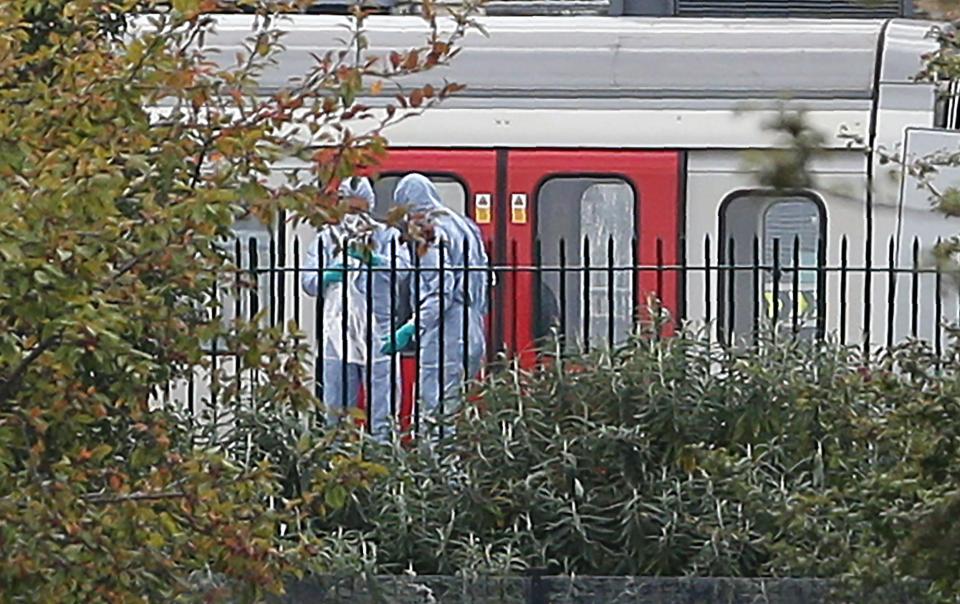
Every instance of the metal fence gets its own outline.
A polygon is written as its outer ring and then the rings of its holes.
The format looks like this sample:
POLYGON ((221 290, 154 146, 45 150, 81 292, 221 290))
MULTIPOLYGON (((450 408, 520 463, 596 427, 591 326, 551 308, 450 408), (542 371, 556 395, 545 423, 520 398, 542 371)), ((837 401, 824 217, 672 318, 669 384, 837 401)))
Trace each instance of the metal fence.
MULTIPOLYGON (((829 338, 871 351, 910 339, 925 339, 937 353, 948 344, 949 326, 960 318, 955 275, 934 267, 919 240, 901 252, 891 239, 882 254, 857 254, 847 240, 810 242, 754 239, 743 251, 737 241, 655 242, 652 262, 641 262, 638 242, 559 241, 552 251, 539 242, 532 244, 534 263, 517 263, 516 245, 489 253, 492 260, 480 267, 448 259, 471 256, 442 247, 425 256, 395 241, 379 262, 363 263, 343 252, 338 264, 305 269, 306 242, 294 234, 282 246, 273 238, 236 241, 232 249, 237 270, 221 279, 216 294, 223 321, 258 318, 264 328, 293 326, 311 349, 316 393, 332 408, 364 408, 368 426, 375 429, 383 417, 418 430, 427 415, 440 416, 457 406, 463 383, 499 362, 519 359, 520 364, 534 365, 543 354, 579 354, 619 345, 638 332, 668 335, 693 325, 720 347, 767 346, 781 338, 829 338), (394 330, 408 322, 418 336, 398 354, 380 352, 394 330), (318 283, 317 295, 308 295, 303 284, 312 277, 318 283), (471 282, 486 300, 471 300, 471 282), (324 287, 324 274, 341 274, 324 287), (667 261, 667 247, 675 251, 674 260, 667 261)), ((219 404, 208 383, 211 371, 229 371, 238 361, 218 342, 209 344, 210 367, 170 387, 161 397, 165 402, 186 406, 192 413, 219 404)))

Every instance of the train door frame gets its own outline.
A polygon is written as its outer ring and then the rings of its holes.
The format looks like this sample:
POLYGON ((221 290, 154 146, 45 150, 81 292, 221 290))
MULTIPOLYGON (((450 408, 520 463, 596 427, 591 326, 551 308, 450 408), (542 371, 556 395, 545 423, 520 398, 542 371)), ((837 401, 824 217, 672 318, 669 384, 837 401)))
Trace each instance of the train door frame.
MULTIPOLYGON (((637 270, 634 305, 638 310, 645 301, 644 293, 662 291, 662 304, 675 318, 682 309, 682 275, 678 269, 665 279, 670 266, 678 266, 681 256, 680 242, 683 230, 684 184, 684 159, 681 151, 617 149, 520 149, 509 151, 507 165, 507 196, 502 205, 510 203, 515 194, 526 194, 528 216, 522 221, 506 220, 504 247, 510 265, 533 266, 540 216, 539 197, 542 186, 553 178, 593 177, 622 179, 634 189, 636 248, 633 252, 636 264, 651 270, 637 270)), ((511 326, 503 335, 508 348, 519 353, 523 365, 535 362, 533 323, 532 313, 521 317, 516 308, 505 308, 504 326, 511 326)), ((535 294, 534 277, 531 271, 522 271, 512 283, 503 283, 503 300, 519 299, 535 294)))

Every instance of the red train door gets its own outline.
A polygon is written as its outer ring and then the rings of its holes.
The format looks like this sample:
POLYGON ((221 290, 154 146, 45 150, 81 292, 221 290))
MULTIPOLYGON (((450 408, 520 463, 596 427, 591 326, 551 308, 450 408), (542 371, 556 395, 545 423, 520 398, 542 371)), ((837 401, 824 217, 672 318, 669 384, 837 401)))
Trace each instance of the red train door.
MULTIPOLYGON (((478 224, 488 250, 492 250, 496 231, 494 206, 496 193, 496 152, 491 150, 407 149, 393 149, 381 165, 376 183, 377 205, 380 211, 390 205, 396 184, 406 173, 419 172, 430 178, 437 187, 445 204, 453 210, 468 216, 478 224)), ((417 417, 414 405, 415 388, 417 371, 415 353, 404 353, 401 358, 402 394, 399 409, 395 409, 401 429, 407 429, 417 417)))
MULTIPOLYGON (((492 311, 488 319, 488 349, 520 354, 523 364, 536 362, 535 341, 552 327, 563 334, 567 347, 586 347, 620 341, 632 331, 642 306, 652 294, 676 317, 679 273, 658 267, 678 264, 680 156, 678 152, 605 151, 394 149, 382 165, 376 185, 378 205, 389 205, 397 180, 409 172, 420 172, 433 179, 448 206, 473 218, 480 226, 492 263, 508 268, 497 275, 497 285, 491 293, 492 311), (534 272, 538 263, 546 268, 534 272)), ((416 418, 414 399, 417 368, 413 352, 402 357, 402 398, 398 411, 401 426, 406 429, 416 418)))
POLYGON ((508 263, 518 267, 543 265, 547 271, 513 270, 502 284, 504 342, 507 349, 519 354, 526 365, 535 361, 534 342, 552 330, 562 333, 567 349, 621 341, 631 332, 651 294, 677 316, 678 272, 657 269, 657 265, 676 265, 678 252, 680 159, 678 152, 618 151, 567 151, 523 150, 508 152, 506 196, 505 256, 508 263), (631 266, 644 266, 650 269, 634 270, 631 266))

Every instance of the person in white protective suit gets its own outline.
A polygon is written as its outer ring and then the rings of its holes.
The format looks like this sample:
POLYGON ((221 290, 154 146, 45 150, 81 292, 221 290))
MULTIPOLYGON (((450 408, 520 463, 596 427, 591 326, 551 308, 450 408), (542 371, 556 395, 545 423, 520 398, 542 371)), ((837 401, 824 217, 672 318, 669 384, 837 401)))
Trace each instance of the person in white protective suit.
POLYGON ((414 316, 385 341, 381 351, 394 352, 408 348, 415 336, 419 341, 420 363, 419 368, 418 395, 428 418, 438 420, 439 416, 454 412, 458 408, 463 380, 476 377, 485 359, 486 345, 484 323, 488 307, 487 256, 479 228, 470 220, 445 207, 435 186, 425 176, 413 173, 400 180, 394 192, 394 205, 403 207, 408 213, 425 215, 434 228, 435 237, 420 260, 416 283, 411 283, 411 301, 414 316), (444 268, 442 278, 439 269, 442 263, 444 268), (419 335, 417 329, 419 315, 419 335))
POLYGON ((374 193, 369 179, 353 177, 340 184, 340 197, 351 209, 338 224, 324 226, 308 249, 301 284, 307 295, 323 297, 322 340, 318 344, 322 350, 323 401, 327 409, 328 424, 334 424, 357 404, 360 387, 365 387, 372 434, 379 440, 388 439, 394 420, 390 411, 399 408, 401 375, 397 359, 380 351, 380 341, 392 331, 395 308, 406 285, 402 280, 410 261, 407 247, 401 243, 399 231, 373 219, 368 212, 374 206, 374 193), (399 269, 391 275, 393 265, 399 269))

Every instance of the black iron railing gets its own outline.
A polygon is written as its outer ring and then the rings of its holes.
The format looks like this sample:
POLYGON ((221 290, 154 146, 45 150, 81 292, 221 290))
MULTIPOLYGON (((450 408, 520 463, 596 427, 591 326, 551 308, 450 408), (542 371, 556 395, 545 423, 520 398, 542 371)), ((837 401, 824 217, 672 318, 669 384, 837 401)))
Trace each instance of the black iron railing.
MULTIPOLYGON (((316 394, 334 407, 364 407, 368 427, 375 430, 376 412, 405 428, 419 429, 428 416, 442 416, 460 403, 462 384, 497 362, 512 360, 532 366, 543 353, 575 355, 618 345, 640 331, 663 338, 689 326, 700 327, 717 345, 737 347, 775 344, 778 338, 829 338, 870 352, 911 339, 925 339, 939 353, 960 316, 955 275, 925 260, 924 245, 916 239, 901 251, 891 239, 880 259, 856 255, 847 239, 801 244, 800 239, 747 242, 749 262, 736 252, 742 242, 731 240, 716 245, 708 236, 694 246, 681 239, 675 259, 668 262, 663 241, 656 242, 653 262, 639 262, 636 241, 623 244, 610 239, 601 246, 587 238, 573 246, 561 240, 548 252, 553 262, 545 263, 546 243, 534 242, 533 264, 451 264, 444 247, 430 264, 394 242, 386 260, 375 266, 353 262, 344 252, 339 266, 303 267, 304 245, 295 236, 282 251, 275 240, 236 242, 232 250, 236 270, 220 279, 216 294, 223 320, 256 319, 266 328, 293 325, 312 350, 316 394), (414 340, 398 352, 381 352, 393 333, 404 324, 412 325, 414 340), (487 300, 470 300, 470 282, 483 281, 487 300), (307 274, 316 277, 320 290, 316 296, 306 295, 302 282, 307 274), (323 274, 338 270, 344 278, 323 288, 323 274), (432 302, 435 314, 423 312, 432 302)), ((193 408, 219 405, 218 392, 198 373, 165 391, 163 399, 193 408)), ((237 363, 221 342, 210 343, 210 371, 228 371, 237 363)))

